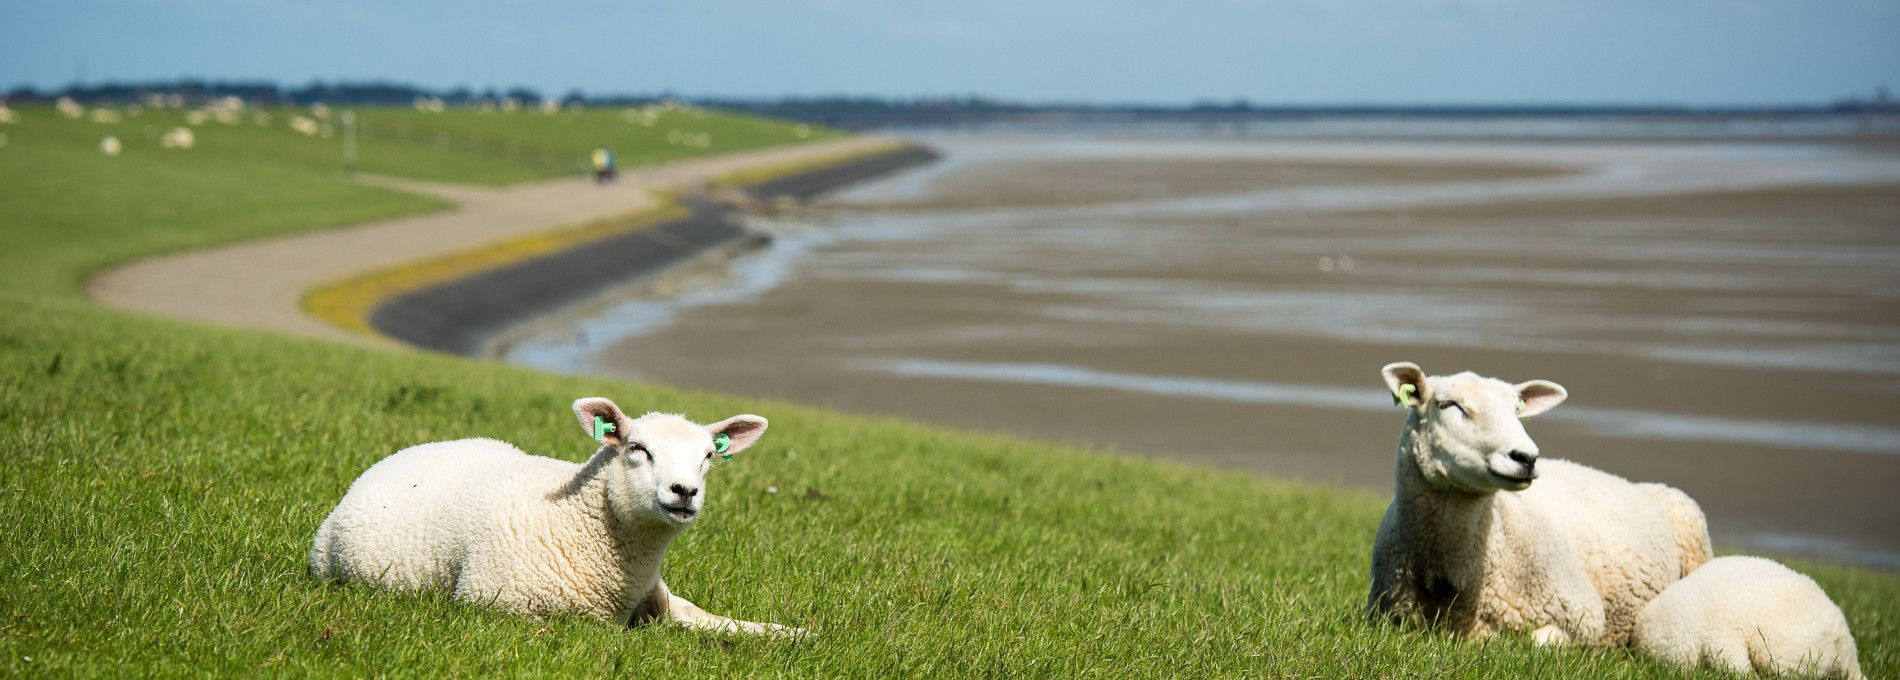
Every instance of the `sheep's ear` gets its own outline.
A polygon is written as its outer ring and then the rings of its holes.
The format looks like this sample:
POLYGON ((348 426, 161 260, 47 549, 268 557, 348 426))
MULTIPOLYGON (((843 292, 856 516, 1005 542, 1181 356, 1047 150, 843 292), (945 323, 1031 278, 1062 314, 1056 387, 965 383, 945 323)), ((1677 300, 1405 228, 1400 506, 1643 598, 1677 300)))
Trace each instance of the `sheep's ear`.
POLYGON ((1544 380, 1533 380, 1515 385, 1518 393, 1520 405, 1517 417, 1527 418, 1540 414, 1562 403, 1567 397, 1567 390, 1559 384, 1544 380))
POLYGON ((767 428, 768 422, 765 418, 756 415, 742 414, 705 426, 707 430, 715 436, 722 434, 727 435, 729 443, 727 448, 719 453, 723 455, 730 455, 741 451, 755 443, 767 428))
POLYGON ((1426 376, 1417 365, 1409 362, 1396 362, 1385 366, 1382 371, 1385 380, 1397 404, 1404 407, 1415 407, 1423 405, 1428 399, 1426 392, 1426 376))
POLYGON ((601 397, 589 397, 576 400, 572 408, 588 437, 604 444, 618 446, 625 444, 629 420, 621 410, 611 400, 601 397), (600 419, 598 429, 596 418, 600 419))

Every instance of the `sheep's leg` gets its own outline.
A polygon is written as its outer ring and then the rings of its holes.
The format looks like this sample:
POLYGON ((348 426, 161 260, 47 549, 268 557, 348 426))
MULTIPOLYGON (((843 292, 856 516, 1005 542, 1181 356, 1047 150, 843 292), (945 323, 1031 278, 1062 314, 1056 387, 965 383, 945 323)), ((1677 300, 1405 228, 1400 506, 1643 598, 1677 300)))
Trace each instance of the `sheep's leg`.
POLYGON ((663 582, 657 585, 652 597, 654 601, 664 603, 664 614, 667 619, 698 630, 759 635, 798 637, 809 635, 808 631, 778 624, 744 621, 712 614, 685 599, 670 593, 663 582))

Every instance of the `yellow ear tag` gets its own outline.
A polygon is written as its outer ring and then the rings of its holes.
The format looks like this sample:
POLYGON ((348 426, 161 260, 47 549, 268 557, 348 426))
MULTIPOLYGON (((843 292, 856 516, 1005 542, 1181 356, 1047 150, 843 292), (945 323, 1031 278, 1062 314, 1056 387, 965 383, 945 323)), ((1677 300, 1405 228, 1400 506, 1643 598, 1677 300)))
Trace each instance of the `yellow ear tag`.
POLYGON ((1411 384, 1405 384, 1400 386, 1399 393, 1393 394, 1393 399, 1395 406, 1404 407, 1408 407, 1405 401, 1410 398, 1417 390, 1416 386, 1411 384))

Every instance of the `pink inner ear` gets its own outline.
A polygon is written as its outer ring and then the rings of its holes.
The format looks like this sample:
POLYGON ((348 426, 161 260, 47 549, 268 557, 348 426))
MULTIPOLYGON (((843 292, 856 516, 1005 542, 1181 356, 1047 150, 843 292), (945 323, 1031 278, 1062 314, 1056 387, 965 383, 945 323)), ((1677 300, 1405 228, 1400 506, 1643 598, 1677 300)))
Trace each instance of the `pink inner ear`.
POLYGON ((610 400, 598 397, 578 399, 573 405, 574 411, 588 437, 594 439, 597 417, 612 425, 614 429, 603 433, 599 441, 606 444, 619 445, 624 443, 628 420, 620 409, 610 400))
POLYGON ((725 453, 730 454, 739 452, 755 443, 767 428, 767 420, 759 416, 747 414, 737 416, 706 426, 707 431, 716 434, 724 432, 730 439, 730 445, 725 453))
POLYGON ((1563 402, 1567 397, 1567 391, 1559 385, 1545 381, 1531 381, 1518 385, 1519 397, 1522 403, 1519 415, 1523 417, 1529 417, 1543 413, 1563 402))

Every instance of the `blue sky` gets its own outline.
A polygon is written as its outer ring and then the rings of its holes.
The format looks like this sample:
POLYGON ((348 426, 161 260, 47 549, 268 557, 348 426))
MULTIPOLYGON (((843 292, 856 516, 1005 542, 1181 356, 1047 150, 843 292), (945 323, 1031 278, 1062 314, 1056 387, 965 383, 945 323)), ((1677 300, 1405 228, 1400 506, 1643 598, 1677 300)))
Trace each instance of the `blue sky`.
POLYGON ((1132 2, 1121 0, 891 0, 557 0, 499 5, 464 2, 373 0, 6 0, 0 3, 0 85, 58 86, 73 81, 82 64, 88 81, 195 77, 263 78, 298 84, 313 79, 390 79, 428 86, 530 86, 551 94, 568 90, 769 96, 789 94, 984 95, 1031 101, 1173 102, 1244 97, 1258 103, 1659 103, 1728 104, 1815 102, 1868 93, 1883 84, 1900 91, 1900 0, 1179 0, 1132 2))

